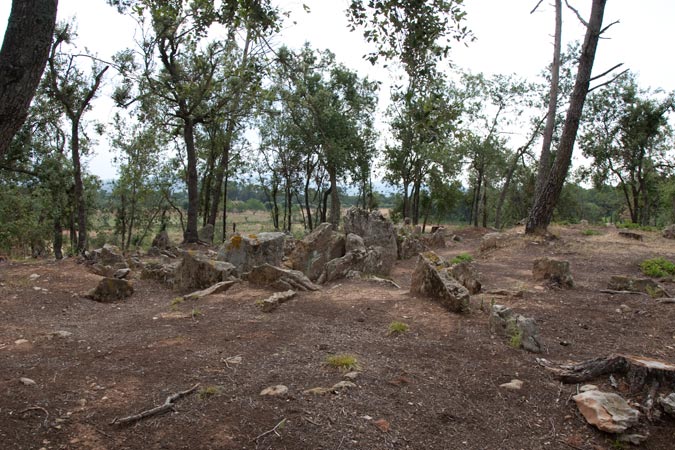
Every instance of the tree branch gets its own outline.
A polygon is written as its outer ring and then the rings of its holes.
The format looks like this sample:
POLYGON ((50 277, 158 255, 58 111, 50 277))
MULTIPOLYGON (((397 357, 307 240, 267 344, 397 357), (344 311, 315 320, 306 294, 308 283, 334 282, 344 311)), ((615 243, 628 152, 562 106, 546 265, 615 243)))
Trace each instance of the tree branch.
POLYGON ((534 7, 530 13, 531 14, 533 14, 539 7, 543 1, 544 0, 539 0, 539 1, 535 7, 534 7))
POLYGON ((617 20, 609 24, 601 30, 599 34, 602 34, 612 26, 616 24, 621 23, 617 20))
POLYGON ((619 63, 606 71, 596 76, 592 77, 589 81, 591 82, 596 80, 606 75, 619 67, 623 65, 623 63, 619 63))
POLYGON ((565 0, 565 3, 568 8, 574 12, 580 22, 586 27, 590 26, 589 25, 588 22, 583 19, 578 10, 571 6, 567 0, 565 0))
POLYGON ((607 82, 602 83, 589 89, 588 92, 589 93, 599 88, 607 85, 610 84, 616 80, 629 71, 629 69, 626 69, 607 82))

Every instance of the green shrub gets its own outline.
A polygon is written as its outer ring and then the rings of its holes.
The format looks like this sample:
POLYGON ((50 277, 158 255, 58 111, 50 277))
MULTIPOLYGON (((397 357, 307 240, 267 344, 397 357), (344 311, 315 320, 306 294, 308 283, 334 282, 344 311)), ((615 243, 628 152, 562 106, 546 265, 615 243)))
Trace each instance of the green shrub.
POLYGON ((586 236, 591 236, 600 235, 602 234, 598 231, 593 229, 587 229, 583 231, 582 234, 586 236))
POLYGON ((648 276, 657 278, 664 277, 671 275, 675 275, 675 264, 661 257, 656 258, 648 259, 640 263, 640 268, 643 273, 648 276))
POLYGON ((407 332, 409 330, 409 326, 405 323, 399 321, 395 321, 391 323, 388 325, 389 334, 398 334, 407 332))
POLYGON ((352 355, 346 354, 342 354, 336 355, 329 356, 326 360, 327 365, 331 367, 336 368, 347 371, 350 370, 358 369, 358 362, 356 357, 352 355))
POLYGON ((473 257, 470 254, 466 253, 461 253, 453 258, 450 262, 452 263, 450 264, 458 264, 464 262, 469 262, 473 261, 473 257))

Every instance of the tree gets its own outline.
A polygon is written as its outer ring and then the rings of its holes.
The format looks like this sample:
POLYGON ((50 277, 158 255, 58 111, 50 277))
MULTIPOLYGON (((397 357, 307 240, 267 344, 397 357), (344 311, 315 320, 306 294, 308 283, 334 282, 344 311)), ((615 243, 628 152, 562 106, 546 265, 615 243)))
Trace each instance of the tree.
POLYGON ((73 195, 77 210, 78 237, 77 244, 77 253, 83 253, 87 248, 87 211, 81 163, 82 144, 80 135, 84 113, 90 109, 90 105, 101 85, 103 77, 109 66, 100 67, 95 61, 92 66, 90 75, 85 75, 78 67, 75 61, 77 55, 64 53, 64 46, 71 44, 76 35, 73 31, 71 23, 58 24, 48 59, 48 70, 46 78, 49 93, 61 106, 70 123, 70 145, 74 184, 73 195))
POLYGON ((13 0, 10 14, 0 54, 0 158, 6 152, 14 135, 19 129, 26 119, 31 101, 38 86, 47 61, 54 32, 58 0, 13 0))
POLYGON ((540 164, 539 171, 544 170, 548 172, 547 180, 540 193, 536 196, 526 224, 526 234, 542 234, 546 232, 565 181, 570 164, 577 133, 590 83, 592 70, 598 43, 600 36, 608 27, 602 28, 603 19, 606 0, 593 0, 590 19, 586 25, 586 33, 579 60, 576 78, 560 140, 554 161, 550 170, 540 164))
POLYGON ((448 105, 438 86, 442 77, 436 66, 449 55, 452 40, 461 41, 471 38, 471 34, 463 24, 465 13, 462 9, 462 0, 389 0, 367 3, 361 0, 352 0, 348 13, 352 28, 361 27, 367 41, 375 44, 376 51, 364 57, 374 64, 381 58, 386 61, 395 60, 401 63, 405 75, 396 86, 392 95, 391 126, 398 143, 387 147, 386 153, 390 172, 389 179, 401 183, 403 192, 403 214, 418 223, 420 208, 420 193, 428 167, 427 162, 434 161, 441 163, 438 159, 430 159, 432 152, 437 155, 456 114, 448 105))
POLYGON ((673 157, 669 151, 672 147, 672 130, 668 122, 668 113, 675 109, 675 92, 661 98, 648 90, 640 89, 634 76, 628 73, 609 86, 595 92, 589 97, 587 117, 580 143, 584 156, 592 159, 591 173, 596 186, 609 181, 617 184, 623 194, 632 222, 647 226, 650 219, 650 210, 658 202, 656 184, 664 168, 672 169, 667 162, 673 157))

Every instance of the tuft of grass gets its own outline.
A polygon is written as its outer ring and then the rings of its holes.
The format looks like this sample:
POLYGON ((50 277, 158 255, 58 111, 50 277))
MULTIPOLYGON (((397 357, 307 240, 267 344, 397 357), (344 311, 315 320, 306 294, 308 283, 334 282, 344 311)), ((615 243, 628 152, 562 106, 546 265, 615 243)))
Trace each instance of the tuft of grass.
POLYGON ((582 234, 586 236, 590 236, 601 235, 601 233, 597 230, 591 229, 587 229, 583 231, 582 234))
POLYGON ((409 327, 406 323, 398 321, 394 321, 389 324, 388 329, 390 335, 400 334, 409 331, 409 327))
POLYGON ((646 275, 650 277, 658 278, 665 277, 671 275, 675 275, 675 264, 672 262, 661 257, 657 257, 659 258, 654 258, 645 260, 640 264, 640 268, 642 272, 646 275))
POLYGON ((184 302, 184 298, 182 297, 176 297, 171 300, 170 305, 171 309, 175 311, 176 310, 178 310, 179 305, 183 303, 184 302))
POLYGON ((651 226, 645 226, 638 224, 630 222, 626 222, 626 223, 617 224, 617 227, 632 230, 638 230, 642 231, 651 232, 658 231, 658 228, 651 226))
POLYGON ((473 261, 473 257, 470 254, 466 253, 461 253, 453 258, 450 262, 452 264, 458 264, 464 262, 469 262, 473 261))
POLYGON ((193 320, 194 319, 202 315, 203 314, 200 309, 194 308, 191 311, 191 315, 193 320))
POLYGON ((517 326, 515 320, 511 320, 508 324, 507 329, 507 333, 510 337, 509 344, 512 348, 517 349, 521 348, 522 344, 522 332, 517 326))
POLYGON ((223 391, 222 387, 218 386, 205 386, 201 388, 200 388, 197 395, 200 400, 204 400, 214 396, 218 395, 223 391))
POLYGON ((355 370, 359 368, 358 362, 356 357, 352 355, 348 354, 341 354, 337 355, 333 355, 326 358, 326 363, 328 366, 346 371, 355 370))

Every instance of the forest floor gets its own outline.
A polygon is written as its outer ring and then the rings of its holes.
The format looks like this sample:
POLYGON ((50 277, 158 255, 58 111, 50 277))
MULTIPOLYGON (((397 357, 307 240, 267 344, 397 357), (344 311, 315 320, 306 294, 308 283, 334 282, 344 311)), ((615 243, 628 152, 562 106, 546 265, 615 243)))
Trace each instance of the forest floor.
MULTIPOLYGON (((619 352, 675 362, 675 304, 659 304, 649 296, 602 294, 611 275, 640 276, 638 265, 644 259, 659 256, 675 260, 675 243, 647 231, 643 242, 622 239, 615 228, 596 228, 600 234, 586 237, 581 226, 551 228, 559 238, 550 242, 524 237, 517 228, 508 232, 515 236, 506 247, 479 254, 478 247, 485 230, 467 229, 455 231, 464 239, 437 252, 448 259, 462 252, 473 254, 485 291, 500 289, 524 292, 522 296, 472 295, 470 314, 451 314, 428 299, 413 297, 408 291, 416 260, 398 261, 391 278, 402 288, 348 280, 326 284, 321 291, 302 293, 270 314, 261 312, 256 302, 272 293, 240 283, 223 294, 171 305, 177 294, 154 282, 134 279, 135 294, 123 302, 103 305, 81 297, 101 279, 74 261, 0 262, 0 449, 494 449, 614 449, 631 447, 587 424, 571 399, 579 386, 562 384, 535 362, 538 356, 557 362, 583 360, 619 352), (508 340, 491 332, 488 310, 493 301, 537 320, 545 351, 539 356, 510 346, 508 340), (532 260, 544 255, 569 260, 576 285, 572 290, 553 289, 532 279, 532 260), (330 387, 344 379, 344 372, 326 365, 326 358, 335 354, 351 354, 359 360, 356 387, 322 395, 303 393, 309 388, 330 387), (115 420, 162 404, 167 397, 200 383, 198 391, 175 401, 175 410, 127 425, 110 424, 115 420), (260 396, 262 389, 279 384, 289 387, 286 396, 260 396), (392 321, 406 322, 410 330, 393 336, 387 330, 392 321), (522 390, 510 391, 499 386, 516 378, 525 382, 522 390), (20 383, 22 377, 35 381, 34 386, 20 383)), ((673 449, 675 421, 664 417, 640 426, 636 432, 650 434, 642 449, 673 449)), ((612 390, 606 377, 593 381, 604 390, 612 390)))

